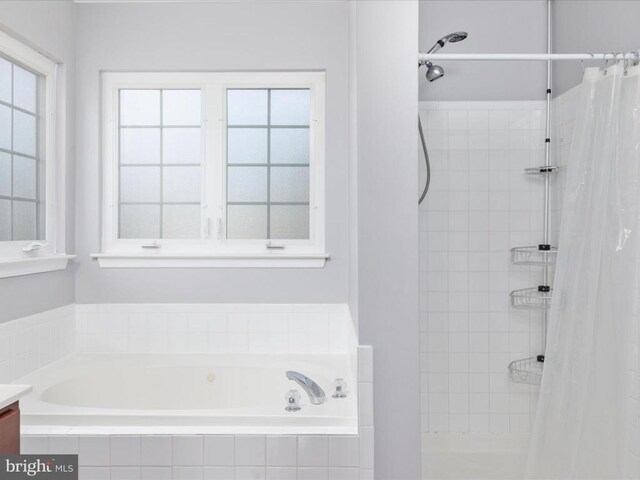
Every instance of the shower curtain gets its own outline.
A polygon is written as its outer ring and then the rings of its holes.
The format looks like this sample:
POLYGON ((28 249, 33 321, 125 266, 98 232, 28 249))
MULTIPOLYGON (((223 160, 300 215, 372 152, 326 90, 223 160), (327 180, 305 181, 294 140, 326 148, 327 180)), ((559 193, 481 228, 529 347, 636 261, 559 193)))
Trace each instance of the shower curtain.
POLYGON ((559 250, 549 322, 544 373, 525 477, 539 479, 625 479, 624 462, 629 425, 628 404, 632 336, 637 337, 636 301, 638 294, 639 239, 640 96, 639 67, 630 67, 625 74, 625 64, 619 63, 604 71, 597 69, 587 69, 581 85, 573 137, 567 170, 560 231, 559 250))

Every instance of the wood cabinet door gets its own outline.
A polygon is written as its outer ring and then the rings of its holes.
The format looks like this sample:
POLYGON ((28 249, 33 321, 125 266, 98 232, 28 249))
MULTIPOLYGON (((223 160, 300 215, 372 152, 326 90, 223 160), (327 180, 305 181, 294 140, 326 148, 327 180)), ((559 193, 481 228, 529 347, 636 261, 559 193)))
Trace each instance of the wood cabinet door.
POLYGON ((0 410, 0 454, 20 454, 20 412, 18 402, 16 402, 0 410))

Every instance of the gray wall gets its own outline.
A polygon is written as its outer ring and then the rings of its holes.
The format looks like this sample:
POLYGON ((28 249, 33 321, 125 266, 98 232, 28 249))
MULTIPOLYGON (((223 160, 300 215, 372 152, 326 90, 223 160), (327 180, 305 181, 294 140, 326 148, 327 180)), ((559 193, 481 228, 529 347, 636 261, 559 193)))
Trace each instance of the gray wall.
POLYGON ((416 124, 418 87, 415 72, 418 32, 417 25, 418 5, 416 1, 356 1, 357 103, 358 219, 358 287, 357 297, 361 343, 374 345, 375 470, 376 479, 420 479, 419 305, 418 282, 418 211, 416 188, 418 174, 416 124))
MULTIPOLYGON (((73 240, 74 224, 73 220, 74 174, 74 84, 74 11, 72 2, 44 1, 2 1, 0 8, 0 29, 14 36, 36 48, 62 64, 59 72, 66 86, 66 91, 61 88, 60 94, 67 97, 66 110, 67 120, 66 131, 67 165, 66 188, 67 215, 66 221, 67 253, 74 253, 73 240)), ((6 321, 68 304, 74 302, 74 274, 73 265, 61 271, 12 278, 0 279, 0 322, 6 321)))
POLYGON ((78 226, 76 240, 79 257, 76 297, 78 303, 110 302, 346 302, 348 295, 349 246, 348 203, 348 18, 346 2, 266 2, 77 4, 78 35, 77 40, 78 123, 77 208, 78 226), (100 202, 99 71, 104 70, 257 70, 261 69, 326 69, 326 132, 327 250, 332 256, 324 269, 101 269, 88 255, 99 251, 100 227, 100 202))
MULTIPOLYGON (((439 53, 546 53, 546 0, 421 0, 420 5, 419 49, 425 52, 440 38, 449 33, 460 30, 469 32, 468 38, 462 42, 446 45, 439 53)), ((427 82, 424 76, 426 69, 421 66, 419 76, 420 100, 530 100, 543 99, 546 91, 546 69, 544 62, 469 62, 441 61, 441 65, 445 68, 445 77, 431 83, 427 82)), ((563 2, 577 6, 590 2, 574 1, 563 2)), ((565 23, 572 22, 568 18, 565 23)))
MULTIPOLYGON (((553 48, 555 53, 610 52, 635 51, 640 48, 640 29, 637 22, 640 17, 640 0, 600 0, 584 1, 556 0, 553 4, 554 23, 553 28, 553 48)), ((553 75, 554 85, 554 94, 560 94, 581 82, 582 70, 580 62, 566 62, 555 62, 553 75)), ((587 62, 587 65, 596 65, 601 66, 603 62, 587 62)))

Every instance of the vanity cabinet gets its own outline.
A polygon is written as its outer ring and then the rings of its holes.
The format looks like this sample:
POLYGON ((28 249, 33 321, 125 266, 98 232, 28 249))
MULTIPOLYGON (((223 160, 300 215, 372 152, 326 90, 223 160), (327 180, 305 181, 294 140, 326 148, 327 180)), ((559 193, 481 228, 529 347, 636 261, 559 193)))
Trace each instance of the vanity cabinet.
POLYGON ((16 454, 20 453, 20 416, 19 403, 17 401, 0 409, 0 454, 16 454))

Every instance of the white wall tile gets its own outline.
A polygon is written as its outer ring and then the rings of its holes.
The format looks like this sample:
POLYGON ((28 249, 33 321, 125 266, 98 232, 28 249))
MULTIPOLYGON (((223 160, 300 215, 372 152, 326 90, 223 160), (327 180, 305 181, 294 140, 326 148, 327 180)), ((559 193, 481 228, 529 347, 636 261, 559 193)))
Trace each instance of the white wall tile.
POLYGON ((140 461, 141 465, 150 466, 172 466, 172 440, 171 436, 159 436, 148 435, 141 437, 140 445, 140 461))
POLYGON ((294 467, 266 467, 266 480, 297 480, 297 469, 294 467))
POLYGON ((20 449, 22 454, 45 454, 49 452, 49 441, 47 436, 30 435, 21 437, 21 442, 20 449))
POLYGON ((203 465, 203 437, 200 435, 186 435, 182 436, 173 436, 172 441, 172 445, 173 465, 186 466, 199 466, 203 465))
POLYGON ((79 477, 83 480, 110 480, 110 467, 95 467, 79 466, 79 477))
POLYGON ((204 480, 227 480, 235 478, 235 467, 204 467, 203 471, 204 473, 204 480))
POLYGON ((296 436, 286 435, 288 436, 274 436, 270 435, 266 437, 266 465, 272 467, 295 467, 297 463, 297 440, 296 436))
POLYGON ((123 466, 140 465, 141 459, 140 437, 134 436, 110 436, 110 465, 115 466, 123 466))
POLYGON ((141 480, 141 471, 140 467, 130 467, 111 467, 110 472, 110 480, 141 480))
POLYGON ((172 467, 141 467, 140 472, 140 476, 141 480, 172 480, 172 467))
POLYGON ((328 439, 328 449, 329 467, 355 467, 359 466, 359 440, 357 436, 330 436, 328 439))
POLYGON ((110 465, 110 440, 108 436, 84 436, 79 438, 79 445, 78 449, 79 459, 79 464, 82 466, 106 466, 110 465))
POLYGON ((325 436, 303 436, 298 436, 298 466, 303 466, 324 467, 328 466, 328 438, 325 436))
POLYGON ((181 467, 173 467, 172 472, 172 476, 173 480, 203 480, 203 467, 189 467, 183 466, 181 467))
MULTIPOLYGON (((258 304, 249 306, 237 304, 127 304, 123 305, 95 305, 91 309, 84 305, 76 320, 78 351, 92 353, 119 352, 142 353, 206 353, 346 353, 349 348, 347 336, 351 321, 347 307, 339 304, 311 305, 280 305, 258 304)), ((14 376, 14 362, 1 367, 6 360, 0 357, 0 378, 10 372, 14 376)), ((0 329, 0 345, 4 337, 0 329)), ((11 336, 11 346, 16 343, 11 336)))
POLYGON ((264 466, 266 463, 266 440, 265 436, 259 435, 237 435, 235 438, 235 465, 240 466, 264 466))
POLYGON ((233 435, 206 435, 204 438, 204 465, 219 466, 230 466, 234 465, 235 457, 235 439, 233 435))
POLYGON ((266 476, 266 471, 264 466, 260 467, 235 467, 235 480, 265 480, 266 476))
POLYGON ((328 480, 328 468, 310 467, 298 467, 297 472, 298 476, 298 480, 328 480))

